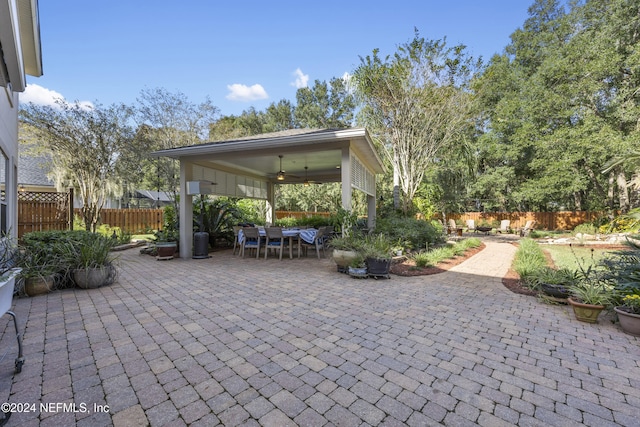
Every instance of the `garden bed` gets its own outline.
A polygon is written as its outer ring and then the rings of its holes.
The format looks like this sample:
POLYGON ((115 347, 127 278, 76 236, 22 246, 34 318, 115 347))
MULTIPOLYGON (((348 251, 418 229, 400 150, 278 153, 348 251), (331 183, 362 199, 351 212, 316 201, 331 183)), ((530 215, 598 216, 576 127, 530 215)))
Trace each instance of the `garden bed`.
POLYGON ((416 267, 415 262, 411 259, 405 259, 404 261, 392 264, 390 271, 392 274, 409 277, 414 276, 432 275, 444 272, 457 265, 458 265, 479 252, 485 248, 484 242, 482 245, 476 248, 468 249, 463 256, 458 256, 439 263, 435 266, 422 268, 416 267))

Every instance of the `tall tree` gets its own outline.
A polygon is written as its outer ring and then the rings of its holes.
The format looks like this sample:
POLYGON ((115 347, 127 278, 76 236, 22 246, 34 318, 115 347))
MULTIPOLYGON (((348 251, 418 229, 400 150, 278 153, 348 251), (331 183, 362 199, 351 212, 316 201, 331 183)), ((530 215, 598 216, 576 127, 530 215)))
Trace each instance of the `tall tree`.
MULTIPOLYGON (((137 99, 136 116, 139 126, 137 137, 145 144, 155 150, 172 148, 197 144, 208 140, 210 125, 215 122, 219 111, 208 98, 198 105, 190 101, 186 95, 180 92, 172 93, 163 88, 144 89, 137 99)), ((170 193, 177 211, 177 202, 175 197, 179 186, 179 166, 176 160, 165 158, 147 159, 144 168, 147 174, 147 181, 152 187, 170 193)))
POLYGON ((355 104, 355 97, 348 89, 346 80, 343 78, 332 78, 330 82, 315 80, 313 87, 306 87, 298 89, 296 93, 296 99, 297 103, 294 115, 297 123, 297 127, 304 128, 345 128, 350 127, 354 118, 355 104))
POLYGON ((122 184, 126 178, 137 172, 134 166, 139 160, 140 151, 135 149, 133 129, 130 122, 133 110, 122 104, 105 107, 99 104, 89 107, 69 103, 59 100, 55 107, 29 104, 21 108, 21 120, 37 132, 41 140, 51 152, 55 182, 58 188, 76 187, 83 205, 81 210, 87 231, 95 231, 106 199, 111 196, 119 197, 122 192, 122 184))
POLYGON ((402 203, 396 190, 394 194, 395 205, 407 213, 412 209, 414 197, 423 179, 426 169, 437 160, 448 158, 447 151, 465 145, 465 139, 472 124, 471 115, 471 95, 467 88, 471 78, 481 63, 467 55, 464 46, 447 47, 446 40, 425 40, 416 30, 414 39, 398 47, 394 56, 380 57, 377 48, 371 55, 361 59, 361 63, 354 73, 356 91, 363 103, 362 119, 372 132, 373 136, 384 149, 394 171, 394 187, 402 190, 402 203))
POLYGON ((476 85, 487 121, 486 132, 480 139, 479 151, 482 174, 473 192, 480 197, 509 199, 510 208, 525 209, 574 209, 629 208, 628 178, 632 172, 618 164, 608 170, 608 177, 599 172, 614 154, 631 150, 639 136, 637 128, 639 80, 638 30, 639 26, 638 3, 621 0, 590 0, 583 3, 571 3, 568 13, 558 0, 537 0, 529 10, 531 16, 520 30, 515 32, 505 54, 494 58, 476 85))

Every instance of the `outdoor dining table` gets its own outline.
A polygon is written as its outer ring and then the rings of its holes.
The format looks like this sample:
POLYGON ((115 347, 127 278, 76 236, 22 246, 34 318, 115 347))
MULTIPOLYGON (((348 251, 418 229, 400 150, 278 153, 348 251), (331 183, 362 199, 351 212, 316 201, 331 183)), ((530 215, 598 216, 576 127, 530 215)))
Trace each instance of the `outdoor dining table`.
MULTIPOLYGON (((300 258, 301 240, 309 243, 313 243, 316 234, 319 230, 312 228, 303 229, 295 228, 283 228, 282 230, 283 236, 289 238, 289 253, 290 259, 293 259, 293 242, 295 238, 298 238, 298 258, 300 258)), ((239 230, 238 235, 238 240, 242 246, 244 243, 244 235, 243 230, 239 230)), ((262 237, 266 237, 266 230, 262 227, 258 227, 260 236, 262 237)))

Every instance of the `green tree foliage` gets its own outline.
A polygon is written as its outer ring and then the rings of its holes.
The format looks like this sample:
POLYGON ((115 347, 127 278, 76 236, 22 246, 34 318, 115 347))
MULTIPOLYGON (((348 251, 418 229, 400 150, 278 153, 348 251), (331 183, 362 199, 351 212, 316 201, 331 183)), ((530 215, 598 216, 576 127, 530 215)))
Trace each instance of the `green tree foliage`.
MULTIPOLYGON (((207 99, 199 104, 192 103, 186 95, 180 92, 172 93, 163 88, 143 89, 137 99, 135 116, 139 125, 136 137, 140 144, 149 147, 151 151, 198 144, 208 141, 210 124, 216 120, 219 110, 207 99)), ((176 196, 179 185, 179 166, 176 160, 165 158, 145 158, 141 168, 145 171, 146 181, 146 186, 154 190, 165 191, 172 195, 177 210, 176 196)))
POLYGON ((354 117, 355 103, 355 98, 348 90, 346 82, 344 78, 332 78, 330 82, 315 80, 313 87, 306 87, 298 89, 296 93, 297 104, 294 113, 297 127, 302 128, 346 128, 350 127, 354 117))
POLYGON ((466 54, 464 45, 448 47, 445 40, 427 40, 420 37, 416 29, 414 39, 399 46, 394 56, 381 57, 377 48, 372 54, 361 59, 361 63, 354 73, 355 88, 363 104, 361 118, 383 150, 393 168, 394 176, 394 186, 399 186, 402 192, 402 204, 396 197, 395 204, 407 213, 413 209, 413 199, 423 180, 425 171, 437 161, 446 161, 451 157, 450 153, 466 146, 466 138, 472 125, 471 95, 467 85, 481 63, 466 54))
POLYGON ((521 28, 514 32, 504 54, 494 57, 485 71, 474 84, 484 120, 477 146, 479 165, 477 182, 471 189, 471 194, 491 206, 506 209, 538 210, 619 208, 624 211, 630 208, 629 179, 634 169, 629 165, 611 163, 611 157, 632 151, 640 136, 638 103, 640 59, 638 48, 640 20, 638 3, 621 0, 590 0, 580 3, 570 3, 567 10, 558 0, 536 0, 529 10, 530 16, 521 28), (611 165, 606 174, 600 173, 606 165, 611 165))
POLYGON ((87 230, 95 232, 103 206, 108 197, 122 195, 123 183, 129 179, 136 179, 139 174, 138 163, 142 153, 134 143, 134 133, 131 123, 132 111, 128 106, 114 104, 108 107, 98 104, 90 107, 58 101, 55 107, 30 104, 23 106, 20 112, 21 121, 36 131, 41 141, 52 155, 53 173, 56 185, 60 189, 72 186, 76 189, 82 202, 82 216, 87 230))

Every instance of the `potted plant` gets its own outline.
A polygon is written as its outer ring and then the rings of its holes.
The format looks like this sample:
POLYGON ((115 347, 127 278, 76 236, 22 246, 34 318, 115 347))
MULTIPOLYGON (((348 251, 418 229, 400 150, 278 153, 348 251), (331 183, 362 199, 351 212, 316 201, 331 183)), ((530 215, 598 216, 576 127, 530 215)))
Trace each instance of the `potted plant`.
POLYGON ((347 272, 348 267, 351 263, 358 255, 358 251, 362 245, 362 240, 354 235, 349 236, 335 237, 330 240, 328 244, 333 250, 332 258, 336 262, 337 268, 339 272, 347 272))
POLYGON ((589 268, 587 277, 583 277, 576 283, 570 287, 571 295, 567 300, 572 307, 577 319, 584 322, 593 323, 597 323, 598 316, 607 306, 611 305, 613 294, 613 288, 612 286, 596 277, 589 277, 593 270, 589 268))
POLYGON ((348 267, 348 274, 353 277, 360 278, 365 278, 368 276, 366 264, 364 255, 360 253, 357 253, 356 257, 352 259, 348 267))
POLYGON ((116 269, 113 263, 114 257, 111 251, 114 244, 113 240, 101 235, 87 232, 82 238, 75 242, 66 245, 66 262, 68 263, 74 283, 81 288, 86 289, 96 288, 113 283, 115 279, 116 269))
POLYGON ((159 231, 155 233, 156 240, 155 244, 156 254, 156 258, 159 260, 167 260, 173 258, 178 246, 177 242, 179 237, 177 230, 167 228, 167 229, 159 231))
POLYGON ((623 297, 622 301, 623 305, 614 307, 614 311, 616 312, 622 329, 625 333, 635 336, 640 336, 640 294, 631 294, 623 297))
POLYGON ((60 276, 59 272, 62 263, 56 261, 57 257, 54 251, 49 251, 42 245, 36 245, 32 244, 23 248, 20 257, 19 264, 21 269, 20 276, 24 281, 24 291, 29 297, 45 294, 55 289, 58 280, 60 276))
POLYGON ((390 278, 389 273, 392 258, 391 253, 392 244, 389 238, 383 234, 379 234, 366 236, 362 247, 362 251, 366 262, 368 274, 374 278, 383 277, 390 278))
POLYGON ((567 298, 571 296, 571 286, 577 282, 576 272, 567 268, 555 269, 547 267, 536 273, 535 277, 533 280, 535 285, 536 285, 541 289, 543 293, 562 302, 566 302, 567 298))
POLYGON ((10 234, 0 237, 0 316, 6 313, 10 315, 13 319, 18 345, 18 356, 15 360, 15 372, 20 373, 25 360, 23 355, 22 340, 22 333, 19 329, 18 322, 16 314, 10 311, 12 303, 16 279, 21 269, 16 267, 17 263, 18 249, 14 238, 10 234))
POLYGON ((2 235, 0 238, 0 316, 10 309, 12 303, 15 284, 16 279, 21 271, 18 265, 18 247, 14 238, 9 235, 2 235))

